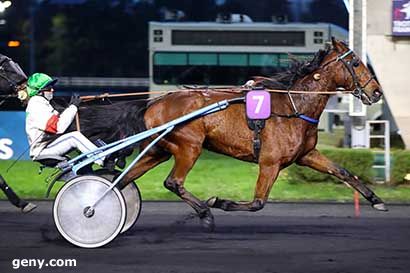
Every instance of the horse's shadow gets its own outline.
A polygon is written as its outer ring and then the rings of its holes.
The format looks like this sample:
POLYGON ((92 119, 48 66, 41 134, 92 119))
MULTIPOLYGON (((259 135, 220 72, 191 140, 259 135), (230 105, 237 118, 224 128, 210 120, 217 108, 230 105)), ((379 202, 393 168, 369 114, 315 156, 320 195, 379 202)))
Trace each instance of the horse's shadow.
POLYGON ((159 223, 140 226, 138 224, 122 235, 130 238, 134 238, 140 241, 140 243, 155 244, 167 243, 181 239, 207 243, 215 241, 226 241, 247 240, 251 241, 266 240, 267 237, 278 236, 309 236, 332 237, 348 237, 348 234, 335 231, 335 226, 328 224, 314 224, 310 223, 304 224, 279 224, 276 221, 268 224, 264 223, 259 225, 250 221, 246 223, 225 223, 217 224, 214 231, 210 232, 200 226, 200 222, 194 213, 192 213, 181 217, 173 223, 169 225, 159 223))
MULTIPOLYGON (((172 223, 168 224, 164 221, 155 221, 155 223, 144 223, 146 219, 136 223, 135 226, 126 232, 118 235, 118 238, 103 248, 119 247, 124 244, 129 244, 130 240, 140 244, 166 244, 182 240, 203 243, 212 243, 218 241, 255 241, 264 240, 278 236, 298 237, 303 236, 326 237, 331 238, 349 237, 348 232, 340 232, 340 224, 338 224, 339 231, 335 230, 335 226, 330 223, 293 223, 293 221, 287 224, 281 223, 281 219, 277 219, 268 224, 257 221, 252 216, 251 219, 236 217, 232 216, 228 223, 221 218, 214 231, 210 232, 200 226, 200 221, 195 213, 190 213, 178 217, 172 223)), ((58 246, 67 246, 67 243, 59 233, 51 219, 40 227, 41 236, 43 241, 58 246)), ((346 225, 342 230, 349 229, 346 225)))

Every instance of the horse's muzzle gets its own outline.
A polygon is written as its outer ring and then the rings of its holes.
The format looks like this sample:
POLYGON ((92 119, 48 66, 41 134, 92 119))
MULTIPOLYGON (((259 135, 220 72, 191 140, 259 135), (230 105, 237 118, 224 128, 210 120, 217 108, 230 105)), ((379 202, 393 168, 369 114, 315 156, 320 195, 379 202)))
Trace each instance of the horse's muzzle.
POLYGON ((374 91, 373 92, 371 99, 372 103, 374 103, 378 102, 381 98, 383 94, 381 90, 377 89, 374 91))

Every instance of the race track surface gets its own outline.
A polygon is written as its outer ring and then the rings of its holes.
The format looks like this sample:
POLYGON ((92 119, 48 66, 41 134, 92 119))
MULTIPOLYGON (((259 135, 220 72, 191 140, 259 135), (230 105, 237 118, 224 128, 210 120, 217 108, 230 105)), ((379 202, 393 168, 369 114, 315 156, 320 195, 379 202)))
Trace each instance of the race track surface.
POLYGON ((390 205, 387 213, 374 211, 367 204, 363 204, 360 217, 355 219, 353 204, 281 203, 268 203, 262 211, 253 213, 229 213, 213 210, 216 222, 216 229, 214 233, 207 233, 202 230, 197 219, 188 218, 191 211, 186 204, 178 202, 145 202, 139 221, 128 233, 121 235, 108 245, 98 249, 81 249, 68 244, 56 231, 51 214, 52 202, 40 202, 37 210, 28 215, 24 215, 5 201, 0 201, 0 272, 102 272, 167 272, 171 273, 184 272, 218 273, 233 272, 264 272, 269 273, 300 272, 365 273, 410 272, 410 205, 390 205), (16 264, 24 259, 44 259, 46 263, 52 259, 76 259, 76 267, 52 267, 24 266, 16 264))

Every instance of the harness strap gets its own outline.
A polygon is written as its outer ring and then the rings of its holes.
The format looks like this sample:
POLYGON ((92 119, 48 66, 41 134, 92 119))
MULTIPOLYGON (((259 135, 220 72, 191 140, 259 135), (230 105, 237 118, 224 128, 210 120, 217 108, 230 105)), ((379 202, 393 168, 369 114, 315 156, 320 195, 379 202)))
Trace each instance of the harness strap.
POLYGON ((255 162, 258 162, 261 148, 261 145, 260 134, 262 130, 265 126, 265 120, 261 119, 253 120, 255 119, 247 119, 248 127, 252 130, 253 130, 254 135, 253 140, 253 150, 254 158, 255 162))
POLYGON ((317 125, 319 122, 319 120, 309 117, 303 114, 298 113, 290 114, 281 114, 275 113, 273 112, 271 116, 276 116, 284 118, 299 118, 312 124, 317 125))
POLYGON ((302 114, 301 113, 298 117, 301 119, 306 121, 312 124, 318 124, 319 122, 319 120, 312 118, 302 114))

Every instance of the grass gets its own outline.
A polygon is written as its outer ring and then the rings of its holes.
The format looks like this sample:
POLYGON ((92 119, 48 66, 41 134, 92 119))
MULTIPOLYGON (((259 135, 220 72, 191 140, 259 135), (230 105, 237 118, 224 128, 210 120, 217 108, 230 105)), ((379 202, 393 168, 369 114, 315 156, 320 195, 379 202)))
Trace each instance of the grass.
POLYGON ((318 148, 329 148, 340 147, 343 145, 344 133, 344 129, 339 128, 335 128, 332 133, 328 132, 320 131, 318 133, 318 148))
MULTIPOLYGON (((188 176, 185 184, 186 188, 201 199, 206 199, 212 196, 237 200, 252 200, 259 167, 255 164, 243 162, 205 151, 188 176)), ((285 169, 275 183, 270 194, 270 200, 281 201, 351 201, 353 195, 352 190, 342 184, 328 183, 310 183, 306 182, 294 183, 289 182, 285 169)), ((43 198, 47 187, 44 180, 53 170, 46 170, 39 176, 38 171, 39 164, 28 161, 20 161, 6 174, 6 170, 12 162, 1 160, 0 165, 0 172, 12 188, 22 197, 32 199, 43 198)), ((173 159, 155 168, 147 173, 137 181, 144 200, 181 200, 163 187, 163 182, 172 168, 173 159)), ((380 197, 389 202, 410 202, 410 186, 391 187, 375 185, 371 186, 380 197)), ((4 195, 0 192, 0 198, 5 199, 4 195)), ((55 188, 53 197, 58 187, 55 188)))

